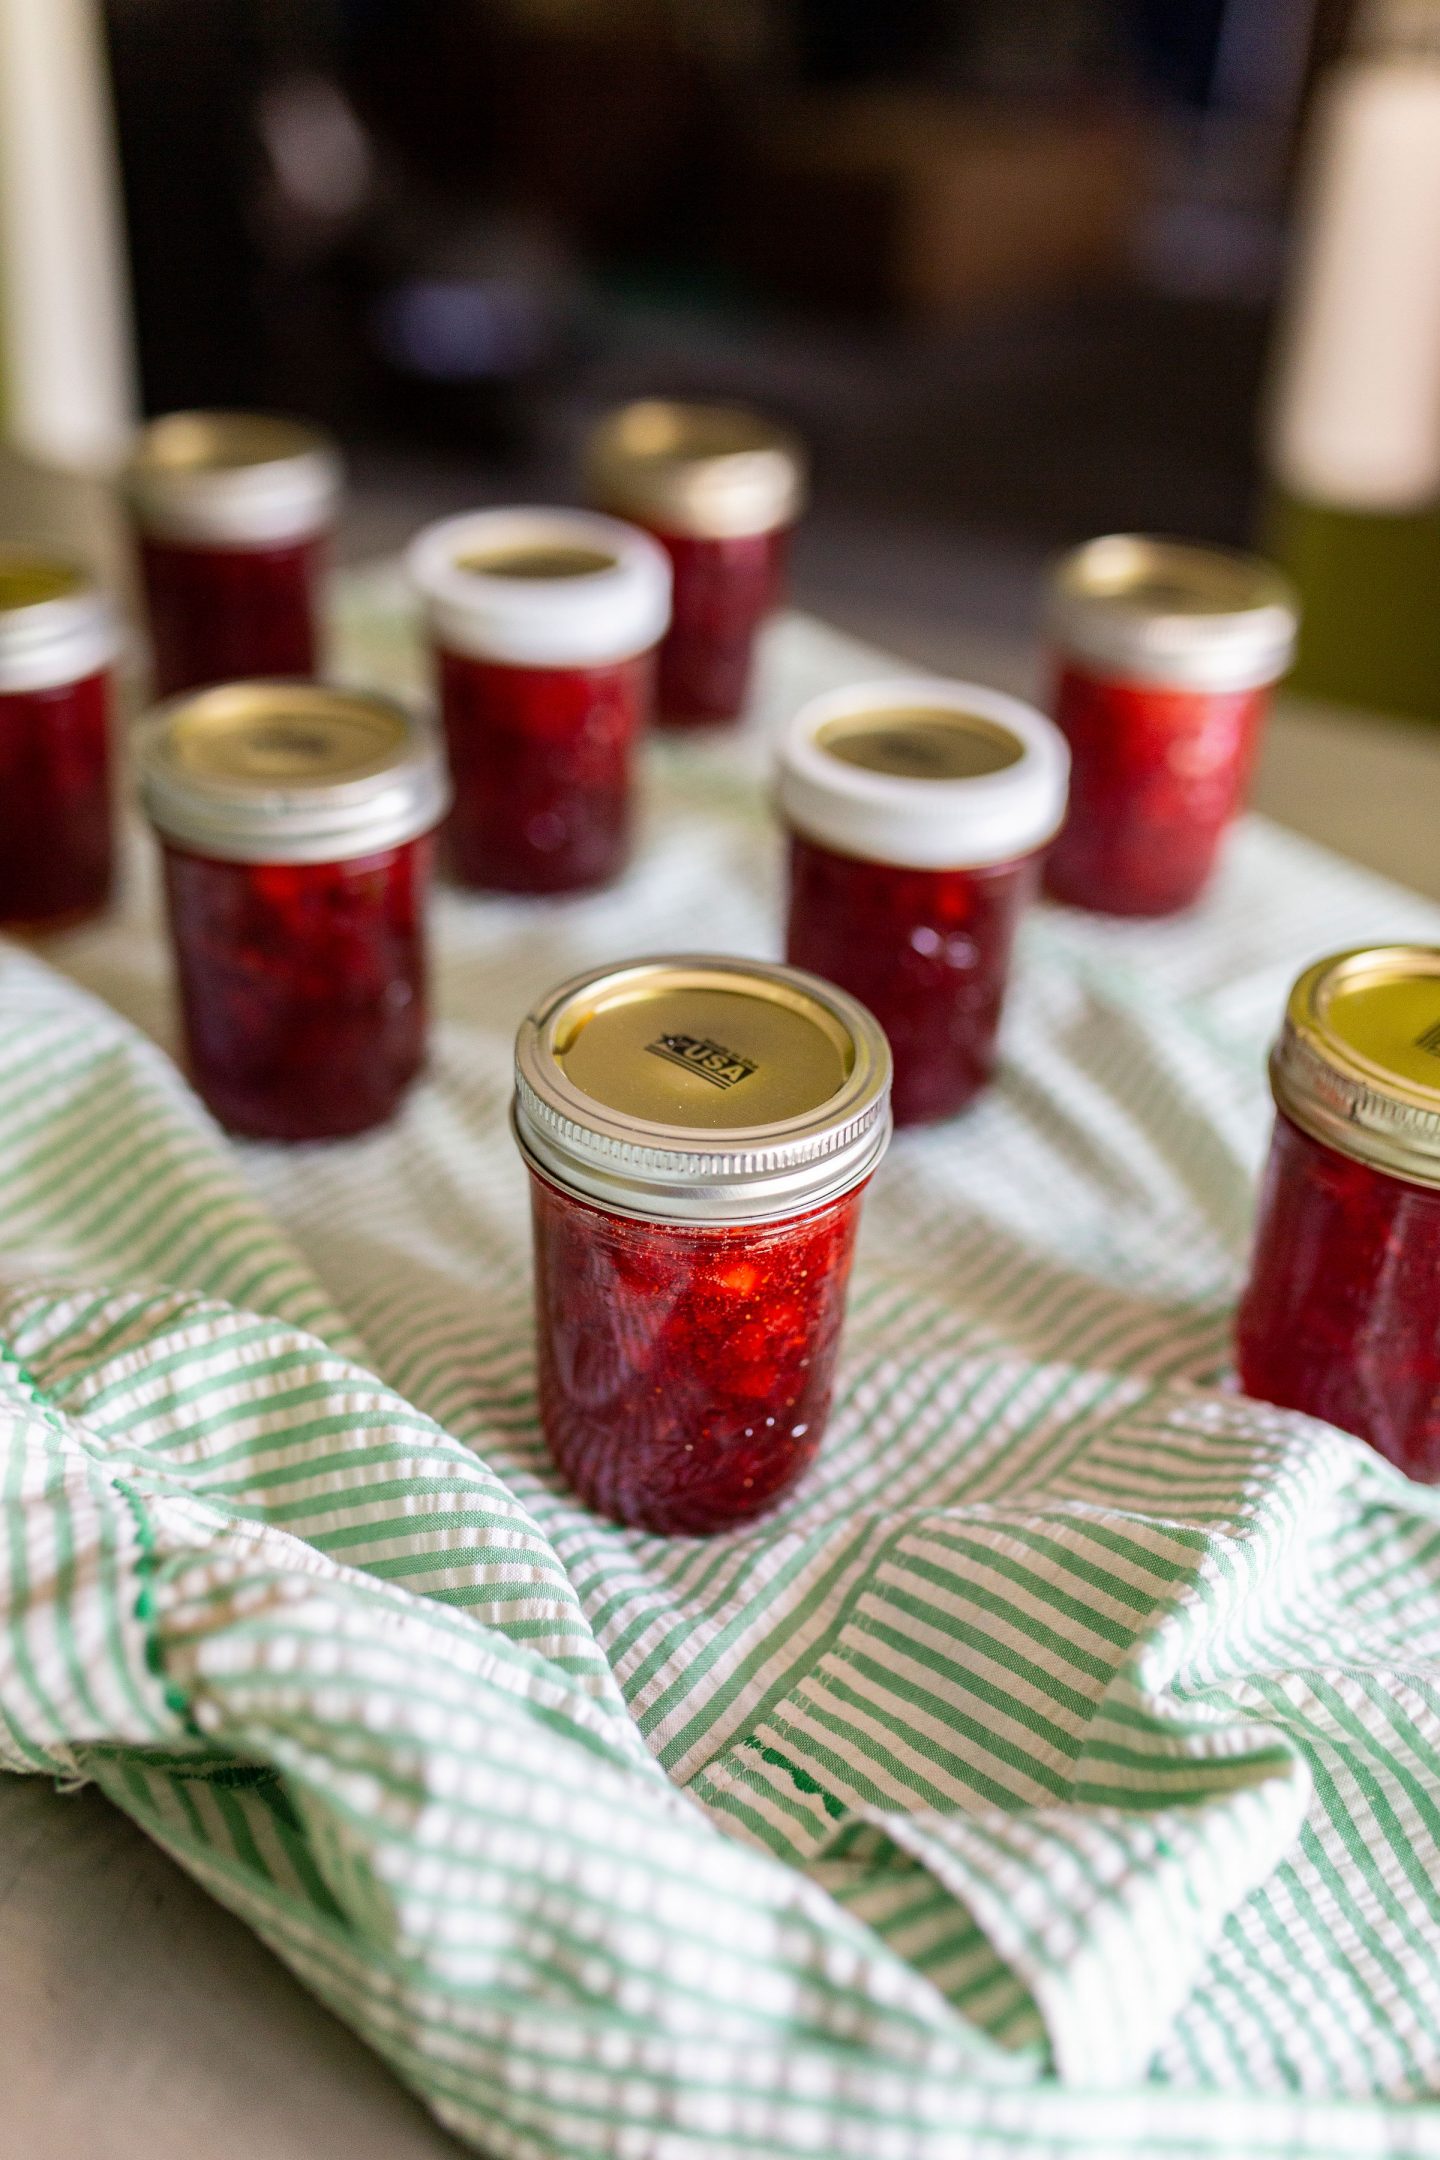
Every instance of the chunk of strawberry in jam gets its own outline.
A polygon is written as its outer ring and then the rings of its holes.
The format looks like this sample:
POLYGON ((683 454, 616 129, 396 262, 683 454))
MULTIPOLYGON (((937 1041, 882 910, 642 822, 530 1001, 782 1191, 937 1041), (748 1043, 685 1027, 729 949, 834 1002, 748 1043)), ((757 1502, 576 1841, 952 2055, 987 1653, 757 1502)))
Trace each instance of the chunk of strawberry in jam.
POLYGON ((862 1188, 803 1215, 776 1222, 737 1226, 675 1225, 619 1217, 533 1177, 541 1421, 557 1465, 587 1505, 634 1527, 668 1533, 712 1533, 762 1514, 789 1490, 815 1455, 828 1415, 862 1188))
POLYGON ((1237 1318, 1237 1360, 1243 1385, 1250 1395, 1324 1419, 1360 1436, 1418 1481, 1440 1482, 1440 1190, 1411 1183, 1353 1159, 1311 1137, 1279 1114, 1261 1198, 1250 1278, 1237 1318))

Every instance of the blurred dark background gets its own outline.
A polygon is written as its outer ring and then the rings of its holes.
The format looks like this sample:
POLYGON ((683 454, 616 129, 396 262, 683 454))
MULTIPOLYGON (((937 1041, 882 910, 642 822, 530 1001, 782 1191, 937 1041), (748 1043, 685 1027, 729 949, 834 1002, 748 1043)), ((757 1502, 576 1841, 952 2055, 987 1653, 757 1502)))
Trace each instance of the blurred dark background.
POLYGON ((749 398, 794 422, 816 451, 817 501, 796 561, 801 598, 876 631, 959 606, 1001 630, 1022 625, 1039 554, 1102 529, 1133 526, 1243 542, 1257 514, 1256 414, 1285 239, 1296 139, 1315 77, 1346 35, 1345 0, 204 0, 107 0, 146 409, 202 404, 270 405, 327 420, 350 445, 356 484, 350 551, 394 544, 421 516, 476 500, 572 494, 575 445, 595 410, 639 391, 749 398))

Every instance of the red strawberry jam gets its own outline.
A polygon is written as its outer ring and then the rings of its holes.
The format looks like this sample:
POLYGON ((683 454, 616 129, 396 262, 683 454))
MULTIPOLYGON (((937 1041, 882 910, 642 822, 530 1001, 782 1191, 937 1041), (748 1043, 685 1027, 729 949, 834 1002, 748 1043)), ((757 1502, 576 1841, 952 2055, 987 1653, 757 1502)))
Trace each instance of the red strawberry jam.
POLYGON ((325 542, 314 536, 265 547, 232 548, 204 547, 166 539, 141 537, 140 556, 150 633, 154 692, 159 698, 199 686, 238 678, 311 676, 316 672, 318 652, 318 599, 325 542))
POLYGON ((1247 1393, 1309 1413, 1362 1437, 1414 1478, 1440 1482, 1440 1188, 1416 1185, 1337 1152, 1280 1116, 1262 1193, 1249 1285, 1237 1319, 1237 1363, 1247 1393))
POLYGON ((532 1179, 541 1417, 557 1465, 586 1505, 624 1522, 660 1533, 706 1533, 737 1525, 768 1510, 794 1485, 815 1455, 828 1417, 861 1197, 860 1187, 816 1211, 774 1223, 726 1227, 638 1221, 604 1211, 535 1175, 532 1179))
POLYGON ((746 704, 757 632, 780 601, 790 532, 803 504, 804 458, 794 439, 759 416, 741 408, 645 400, 608 415, 593 432, 586 454, 589 493, 601 507, 645 526, 664 546, 674 571, 673 617, 659 657, 658 704, 661 723, 678 727, 734 720, 746 704))
POLYGON ((876 1022, 844 993, 792 969, 686 955, 604 969, 560 987, 529 1016, 517 1037, 515 1129, 533 1181, 540 1416, 556 1465, 585 1503, 636 1528, 671 1534, 707 1533, 748 1522, 788 1493, 817 1451, 828 1415, 862 1191, 888 1140, 889 1057, 876 1022))
POLYGON ((1261 1197, 1249 1282, 1238 1313, 1235 1350, 1246 1392, 1329 1421, 1360 1436, 1417 1480, 1440 1483, 1440 947, 1378 947, 1337 955, 1308 969, 1293 990, 1270 1070, 1278 1114, 1261 1197))
POLYGON ((109 665, 117 641, 106 604, 84 573, 71 562, 26 550, 0 548, 0 924, 18 928, 57 928, 102 910, 108 899, 112 875, 112 808, 110 754, 112 688, 109 665))
POLYGON ((897 1125, 933 1121, 959 1112, 985 1086, 994 1070, 1000 1017, 1016 930, 1040 880, 1036 855, 973 869, 923 870, 866 861, 836 853, 796 834, 791 841, 789 924, 785 956, 791 963, 839 983, 870 1008, 886 1032, 894 1060, 893 1110, 897 1125))
POLYGON ((1053 713, 1072 751, 1070 801, 1066 821, 1046 860, 1046 888, 1062 902, 1119 915, 1160 917, 1193 904, 1210 879, 1224 834, 1243 801, 1272 685, 1288 665, 1298 621, 1290 589, 1268 566, 1237 555, 1120 535, 1090 543, 1060 564, 1052 597, 1052 631, 1060 654, 1053 713))
POLYGON ((208 859, 166 846, 165 878, 190 1076, 213 1115, 233 1133, 278 1141, 326 1138, 361 1132, 390 1118, 423 1063, 426 1027, 423 909, 430 843, 414 840, 372 855, 328 863, 254 864, 208 859))
POLYGON ((788 531, 776 531, 723 538, 656 532, 671 561, 674 582, 672 623, 659 652, 658 718, 664 726, 706 725, 736 719, 747 702, 758 632, 778 604, 783 588, 788 531))
POLYGON ((633 760, 652 704, 652 662, 648 654, 589 668, 511 667, 443 650, 437 654, 441 697, 456 804, 446 831, 447 860, 462 884, 521 893, 562 892, 605 884, 619 875, 628 860, 631 839, 633 760))
POLYGON ((144 802, 164 844, 165 882, 188 1066, 197 1089, 218 1119, 235 1133, 273 1140, 317 1140, 362 1131, 391 1117, 423 1061, 426 1030, 424 912, 432 832, 447 806, 448 790, 438 743, 404 708, 382 699, 299 683, 225 685, 164 706, 141 731, 139 761, 144 802))

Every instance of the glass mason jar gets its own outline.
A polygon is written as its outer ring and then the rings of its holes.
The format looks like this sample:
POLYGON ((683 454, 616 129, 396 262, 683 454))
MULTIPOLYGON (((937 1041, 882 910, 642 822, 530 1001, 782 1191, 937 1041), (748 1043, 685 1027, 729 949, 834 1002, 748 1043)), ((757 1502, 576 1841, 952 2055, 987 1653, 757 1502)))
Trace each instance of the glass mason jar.
POLYGON ((1270 1069, 1278 1116, 1261 1198, 1249 1281, 1238 1312, 1236 1346, 1241 1383, 1251 1395, 1317 1416, 1360 1436, 1415 1479, 1440 1483, 1440 947, 1391 946, 1346 952, 1320 961, 1301 976, 1292 993, 1270 1069))
POLYGON ((777 1503, 816 1455, 827 1419, 862 1191, 888 1142, 890 1061, 881 1030, 852 998, 795 970, 725 959, 691 956, 624 963, 573 980, 542 1000, 517 1036, 515 1128, 532 1179, 541 1419, 556 1464, 586 1504, 631 1526, 664 1533, 708 1533, 743 1523, 777 1503))
POLYGON ((741 408, 647 400, 622 408, 599 422, 586 452, 587 490, 596 506, 644 526, 663 544, 674 573, 673 616, 659 655, 658 707, 661 725, 678 727, 734 720, 746 704, 757 632, 781 599, 789 534, 804 505, 805 456, 793 436, 741 408))
POLYGON ((323 432, 289 419, 238 412, 181 412, 156 420, 142 431, 126 472, 125 486, 137 534, 150 633, 154 695, 163 698, 191 688, 242 678, 311 676, 317 672, 320 580, 342 478, 339 452, 323 432))
POLYGON ((110 751, 113 664, 118 648, 117 628, 108 604, 84 568, 42 549, 0 547, 0 926, 49 930, 80 921, 104 909, 112 883, 113 815, 110 751))
POLYGON ((781 741, 777 802, 791 839, 786 957, 792 963, 835 981, 870 1008, 886 1031, 894 1061, 893 1111, 897 1126, 941 1119, 963 1108, 990 1078, 1016 926, 1039 883, 1042 852, 1064 814, 1068 760, 1064 741, 1048 720, 1017 700, 970 684, 903 679, 866 684, 815 699, 796 715, 781 741))
POLYGON ((1055 657, 1053 712, 1072 749, 1069 816, 1046 861, 1046 888, 1056 899, 1097 911, 1128 916, 1163 916, 1198 900, 1211 875, 1223 835, 1243 801, 1272 686, 1283 675, 1293 654, 1298 616, 1289 584, 1265 563, 1240 555, 1124 534, 1093 541, 1061 560, 1051 589, 1050 628, 1055 657))
POLYGON ((608 884, 624 870, 631 847, 634 750, 653 713, 653 651, 668 621, 670 577, 664 553, 647 536, 615 520, 563 509, 500 509, 463 515, 426 528, 411 545, 408 568, 426 616, 456 796, 445 839, 449 867, 459 882, 475 889, 527 894, 576 892, 608 884))
POLYGON ((220 1122, 239 1135, 291 1142, 362 1132, 391 1116, 423 1062, 426 1031, 424 917, 431 834, 449 803, 439 742, 401 707, 385 699, 297 683, 224 685, 162 706, 140 731, 139 764, 144 803, 163 844, 166 893, 189 1071, 199 1093, 220 1122))

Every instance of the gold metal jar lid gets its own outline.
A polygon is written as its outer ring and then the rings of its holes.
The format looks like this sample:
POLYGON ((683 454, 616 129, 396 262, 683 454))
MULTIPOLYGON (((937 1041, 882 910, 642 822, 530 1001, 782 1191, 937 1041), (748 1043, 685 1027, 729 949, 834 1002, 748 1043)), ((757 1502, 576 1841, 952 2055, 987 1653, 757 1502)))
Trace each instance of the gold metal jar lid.
POLYGON ((603 509, 666 532, 701 538, 734 538, 767 532, 796 521, 805 495, 805 455, 796 437, 762 417, 741 407, 644 399, 605 416, 591 433, 584 460, 588 494, 603 509))
POLYGON ((333 515, 342 480, 341 456, 329 435, 307 423, 276 415, 228 411, 194 411, 169 414, 150 423, 139 435, 124 475, 125 491, 141 529, 153 535, 202 545, 261 546, 306 537, 323 529, 333 515))
POLYGON ((1061 559, 1053 574, 1049 612, 1050 635, 1062 653, 1129 680, 1182 689, 1234 691, 1270 683, 1284 674, 1293 656, 1299 617, 1298 600, 1288 581, 1264 561, 1242 554, 1138 535, 1116 534, 1092 541, 1061 559))
POLYGON ((542 1175, 614 1211, 664 1221, 724 1224, 786 1217, 836 1198, 868 1176, 889 1143, 891 1059, 884 1033, 865 1007, 829 983, 794 968, 708 956, 685 955, 632 961, 575 977, 540 1001, 517 1035, 515 1125, 523 1155, 542 1175))
POLYGON ((0 692, 15 692, 52 687, 83 678, 110 663, 119 647, 118 630, 110 605, 88 571, 78 561, 50 549, 0 545, 0 692))
POLYGON ((1352 1158, 1414 1182, 1440 1188, 1440 946, 1393 945, 1350 950, 1316 962, 1296 982, 1271 1060, 1271 1084, 1278 1107, 1301 1128, 1352 1158))
POLYGON ((450 805, 450 786, 439 741, 433 730, 395 700, 303 682, 240 682, 176 698, 158 708, 138 730, 137 758, 142 798, 154 826, 168 839, 201 855, 257 863, 308 863, 350 859, 400 844, 434 828, 450 805))

